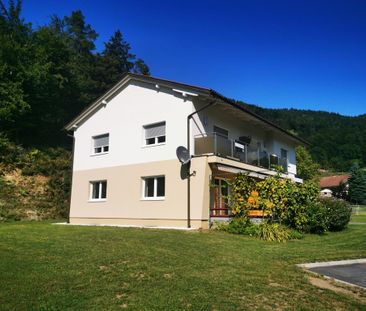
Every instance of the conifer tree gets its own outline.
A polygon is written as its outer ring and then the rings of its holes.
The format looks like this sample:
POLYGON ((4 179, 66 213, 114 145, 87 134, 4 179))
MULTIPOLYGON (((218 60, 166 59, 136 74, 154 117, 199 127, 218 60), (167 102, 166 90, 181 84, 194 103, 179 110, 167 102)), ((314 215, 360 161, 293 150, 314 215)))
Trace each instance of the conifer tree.
POLYGON ((350 173, 351 175, 348 181, 349 185, 349 196, 350 200, 352 203, 361 204, 366 204, 366 173, 360 169, 358 163, 355 163, 352 167, 350 173))
POLYGON ((123 74, 129 72, 139 73, 149 75, 149 68, 142 59, 135 60, 136 56, 130 52, 131 49, 130 44, 125 41, 121 31, 117 30, 111 37, 107 43, 105 43, 105 47, 102 53, 98 55, 95 78, 100 80, 100 89, 107 90, 120 80, 123 74))

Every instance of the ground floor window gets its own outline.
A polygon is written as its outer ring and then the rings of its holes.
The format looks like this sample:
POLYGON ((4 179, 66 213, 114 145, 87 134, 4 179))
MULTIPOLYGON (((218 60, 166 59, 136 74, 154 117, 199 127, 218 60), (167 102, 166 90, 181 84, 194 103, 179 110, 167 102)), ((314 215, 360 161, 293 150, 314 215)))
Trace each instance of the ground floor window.
POLYGON ((143 198, 146 199, 164 199, 165 197, 165 176, 154 176, 152 177, 144 177, 142 178, 143 182, 143 198))
POLYGON ((107 196, 107 181, 103 180, 104 181, 94 181, 90 182, 90 200, 95 201, 102 200, 106 200, 107 196))
POLYGON ((213 182, 213 186, 211 188, 212 193, 211 191, 212 198, 211 202, 210 215, 212 217, 226 217, 230 216, 229 203, 229 195, 230 191, 228 182, 227 181, 223 179, 215 178, 213 182))

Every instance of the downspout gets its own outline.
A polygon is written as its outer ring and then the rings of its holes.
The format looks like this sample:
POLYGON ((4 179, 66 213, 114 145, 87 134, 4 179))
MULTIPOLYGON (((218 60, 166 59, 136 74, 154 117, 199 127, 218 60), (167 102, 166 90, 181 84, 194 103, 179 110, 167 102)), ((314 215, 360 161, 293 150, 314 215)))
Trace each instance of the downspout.
MULTIPOLYGON (((190 119, 196 114, 208 108, 214 104, 215 104, 215 101, 212 101, 212 102, 197 110, 187 116, 187 146, 188 154, 191 155, 190 146, 190 119)), ((191 175, 188 167, 187 187, 187 227, 191 229, 191 221, 190 216, 191 202, 190 196, 191 198, 191 190, 190 181, 191 175)))

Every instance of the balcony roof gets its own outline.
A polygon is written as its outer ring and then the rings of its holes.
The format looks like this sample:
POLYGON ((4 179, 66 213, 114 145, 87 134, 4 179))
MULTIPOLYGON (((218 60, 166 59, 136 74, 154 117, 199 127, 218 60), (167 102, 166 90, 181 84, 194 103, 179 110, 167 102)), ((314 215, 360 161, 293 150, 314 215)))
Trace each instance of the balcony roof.
POLYGON ((127 84, 134 80, 147 83, 152 84, 156 87, 161 86, 169 88, 174 91, 182 93, 185 97, 197 96, 223 103, 230 106, 236 110, 244 113, 245 115, 250 116, 251 120, 255 120, 261 124, 269 128, 274 129, 300 144, 310 145, 307 141, 291 133, 272 122, 264 118, 242 105, 226 97, 212 89, 196 86, 160 78, 131 73, 127 73, 123 75, 122 79, 103 95, 86 108, 75 118, 65 126, 65 129, 69 131, 74 130, 83 122, 87 119, 104 105, 123 89, 127 84))

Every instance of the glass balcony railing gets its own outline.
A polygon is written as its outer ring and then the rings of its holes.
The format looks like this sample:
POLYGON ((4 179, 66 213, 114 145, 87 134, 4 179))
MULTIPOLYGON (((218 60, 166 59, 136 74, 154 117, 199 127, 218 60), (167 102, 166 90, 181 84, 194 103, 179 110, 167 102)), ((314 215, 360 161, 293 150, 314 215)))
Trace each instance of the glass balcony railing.
POLYGON ((206 136, 196 136, 194 141, 195 147, 195 155, 212 154, 237 160, 247 164, 253 165, 270 169, 276 166, 281 166, 284 173, 287 173, 288 165, 287 158, 282 158, 275 154, 270 154, 254 146, 248 145, 238 140, 229 139, 219 134, 214 133, 206 136))

